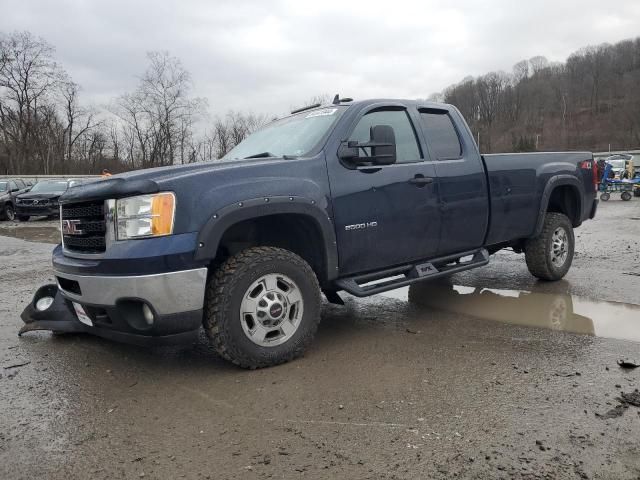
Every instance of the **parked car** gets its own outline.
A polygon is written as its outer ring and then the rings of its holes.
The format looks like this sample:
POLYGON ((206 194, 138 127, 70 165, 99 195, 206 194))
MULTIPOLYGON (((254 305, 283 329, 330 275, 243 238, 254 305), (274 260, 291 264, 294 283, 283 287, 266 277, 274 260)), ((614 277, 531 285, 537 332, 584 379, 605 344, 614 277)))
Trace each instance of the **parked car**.
POLYGON ((27 192, 31 186, 22 179, 13 178, 9 179, 0 179, 0 219, 12 221, 15 219, 15 208, 16 198, 19 194, 27 192))
POLYGON ((66 192, 69 187, 69 182, 65 180, 47 180, 36 183, 28 192, 20 194, 16 197, 15 212, 17 218, 22 221, 27 221, 32 216, 40 216, 55 217, 59 215, 59 205, 58 200, 61 195, 66 192))
POLYGON ((224 358, 244 368, 260 368, 285 362, 301 355, 312 341, 320 319, 322 291, 330 302, 341 303, 340 291, 357 296, 370 295, 486 265, 492 254, 506 247, 525 254, 527 267, 534 276, 549 281, 561 279, 571 267, 574 250, 574 229, 596 214, 597 169, 590 152, 481 155, 461 114, 454 106, 415 101, 373 100, 346 103, 337 99, 334 104, 296 111, 250 135, 220 161, 130 172, 71 189, 61 197, 62 243, 53 250, 53 268, 57 284, 42 286, 22 315, 25 330, 47 329, 59 332, 85 332, 116 340, 144 344, 192 342, 203 325, 215 350, 224 358))

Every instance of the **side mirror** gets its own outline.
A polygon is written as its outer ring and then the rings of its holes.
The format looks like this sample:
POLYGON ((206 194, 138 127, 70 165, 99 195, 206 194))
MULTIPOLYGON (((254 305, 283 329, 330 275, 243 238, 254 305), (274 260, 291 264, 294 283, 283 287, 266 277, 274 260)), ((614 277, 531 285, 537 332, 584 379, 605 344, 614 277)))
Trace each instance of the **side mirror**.
POLYGON ((375 159, 373 163, 380 165, 387 165, 396 163, 396 147, 395 134, 393 128, 389 125, 376 125, 371 127, 370 132, 370 142, 372 149, 372 157, 375 159))
POLYGON ((338 156, 343 160, 359 165, 388 165, 396 163, 396 149, 395 134, 393 128, 388 125, 375 125, 370 127, 370 138, 369 142, 361 143, 354 141, 343 141, 339 147, 338 156))

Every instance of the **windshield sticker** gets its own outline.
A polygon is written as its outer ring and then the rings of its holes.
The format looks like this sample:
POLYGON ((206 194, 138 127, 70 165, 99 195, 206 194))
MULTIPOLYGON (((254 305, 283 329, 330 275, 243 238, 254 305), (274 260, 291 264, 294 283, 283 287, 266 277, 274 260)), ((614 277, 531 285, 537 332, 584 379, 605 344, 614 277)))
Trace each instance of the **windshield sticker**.
POLYGON ((309 113, 305 118, 309 118, 321 116, 329 116, 334 114, 338 109, 336 108, 330 108, 328 109, 323 109, 314 111, 309 113))

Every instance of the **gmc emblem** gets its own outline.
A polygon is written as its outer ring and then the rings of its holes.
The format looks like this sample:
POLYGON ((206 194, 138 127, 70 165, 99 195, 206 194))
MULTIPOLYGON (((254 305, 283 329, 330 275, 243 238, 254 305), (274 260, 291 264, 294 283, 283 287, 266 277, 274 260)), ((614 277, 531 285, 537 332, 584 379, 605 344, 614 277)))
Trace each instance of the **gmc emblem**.
POLYGON ((85 232, 79 228, 80 220, 62 220, 62 233, 68 235, 81 235, 85 232))

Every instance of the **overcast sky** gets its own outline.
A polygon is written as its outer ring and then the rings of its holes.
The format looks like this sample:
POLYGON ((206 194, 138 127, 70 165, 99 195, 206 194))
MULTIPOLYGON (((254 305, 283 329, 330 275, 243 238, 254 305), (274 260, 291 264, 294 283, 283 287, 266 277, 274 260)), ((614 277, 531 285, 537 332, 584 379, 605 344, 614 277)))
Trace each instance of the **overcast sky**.
POLYGON ((580 47, 640 36, 640 0, 553 0, 531 1, 509 0, 408 1, 290 0, 181 0, 0 0, 0 31, 28 30, 56 46, 58 60, 82 88, 83 101, 103 103, 134 87, 145 66, 145 53, 150 50, 166 50, 180 58, 192 75, 196 94, 208 98, 211 114, 222 113, 228 109, 281 114, 291 106, 301 104, 314 95, 338 93, 356 98, 383 97, 424 98, 469 75, 478 75, 494 70, 510 71, 513 63, 540 54, 553 61, 562 61, 580 47))

